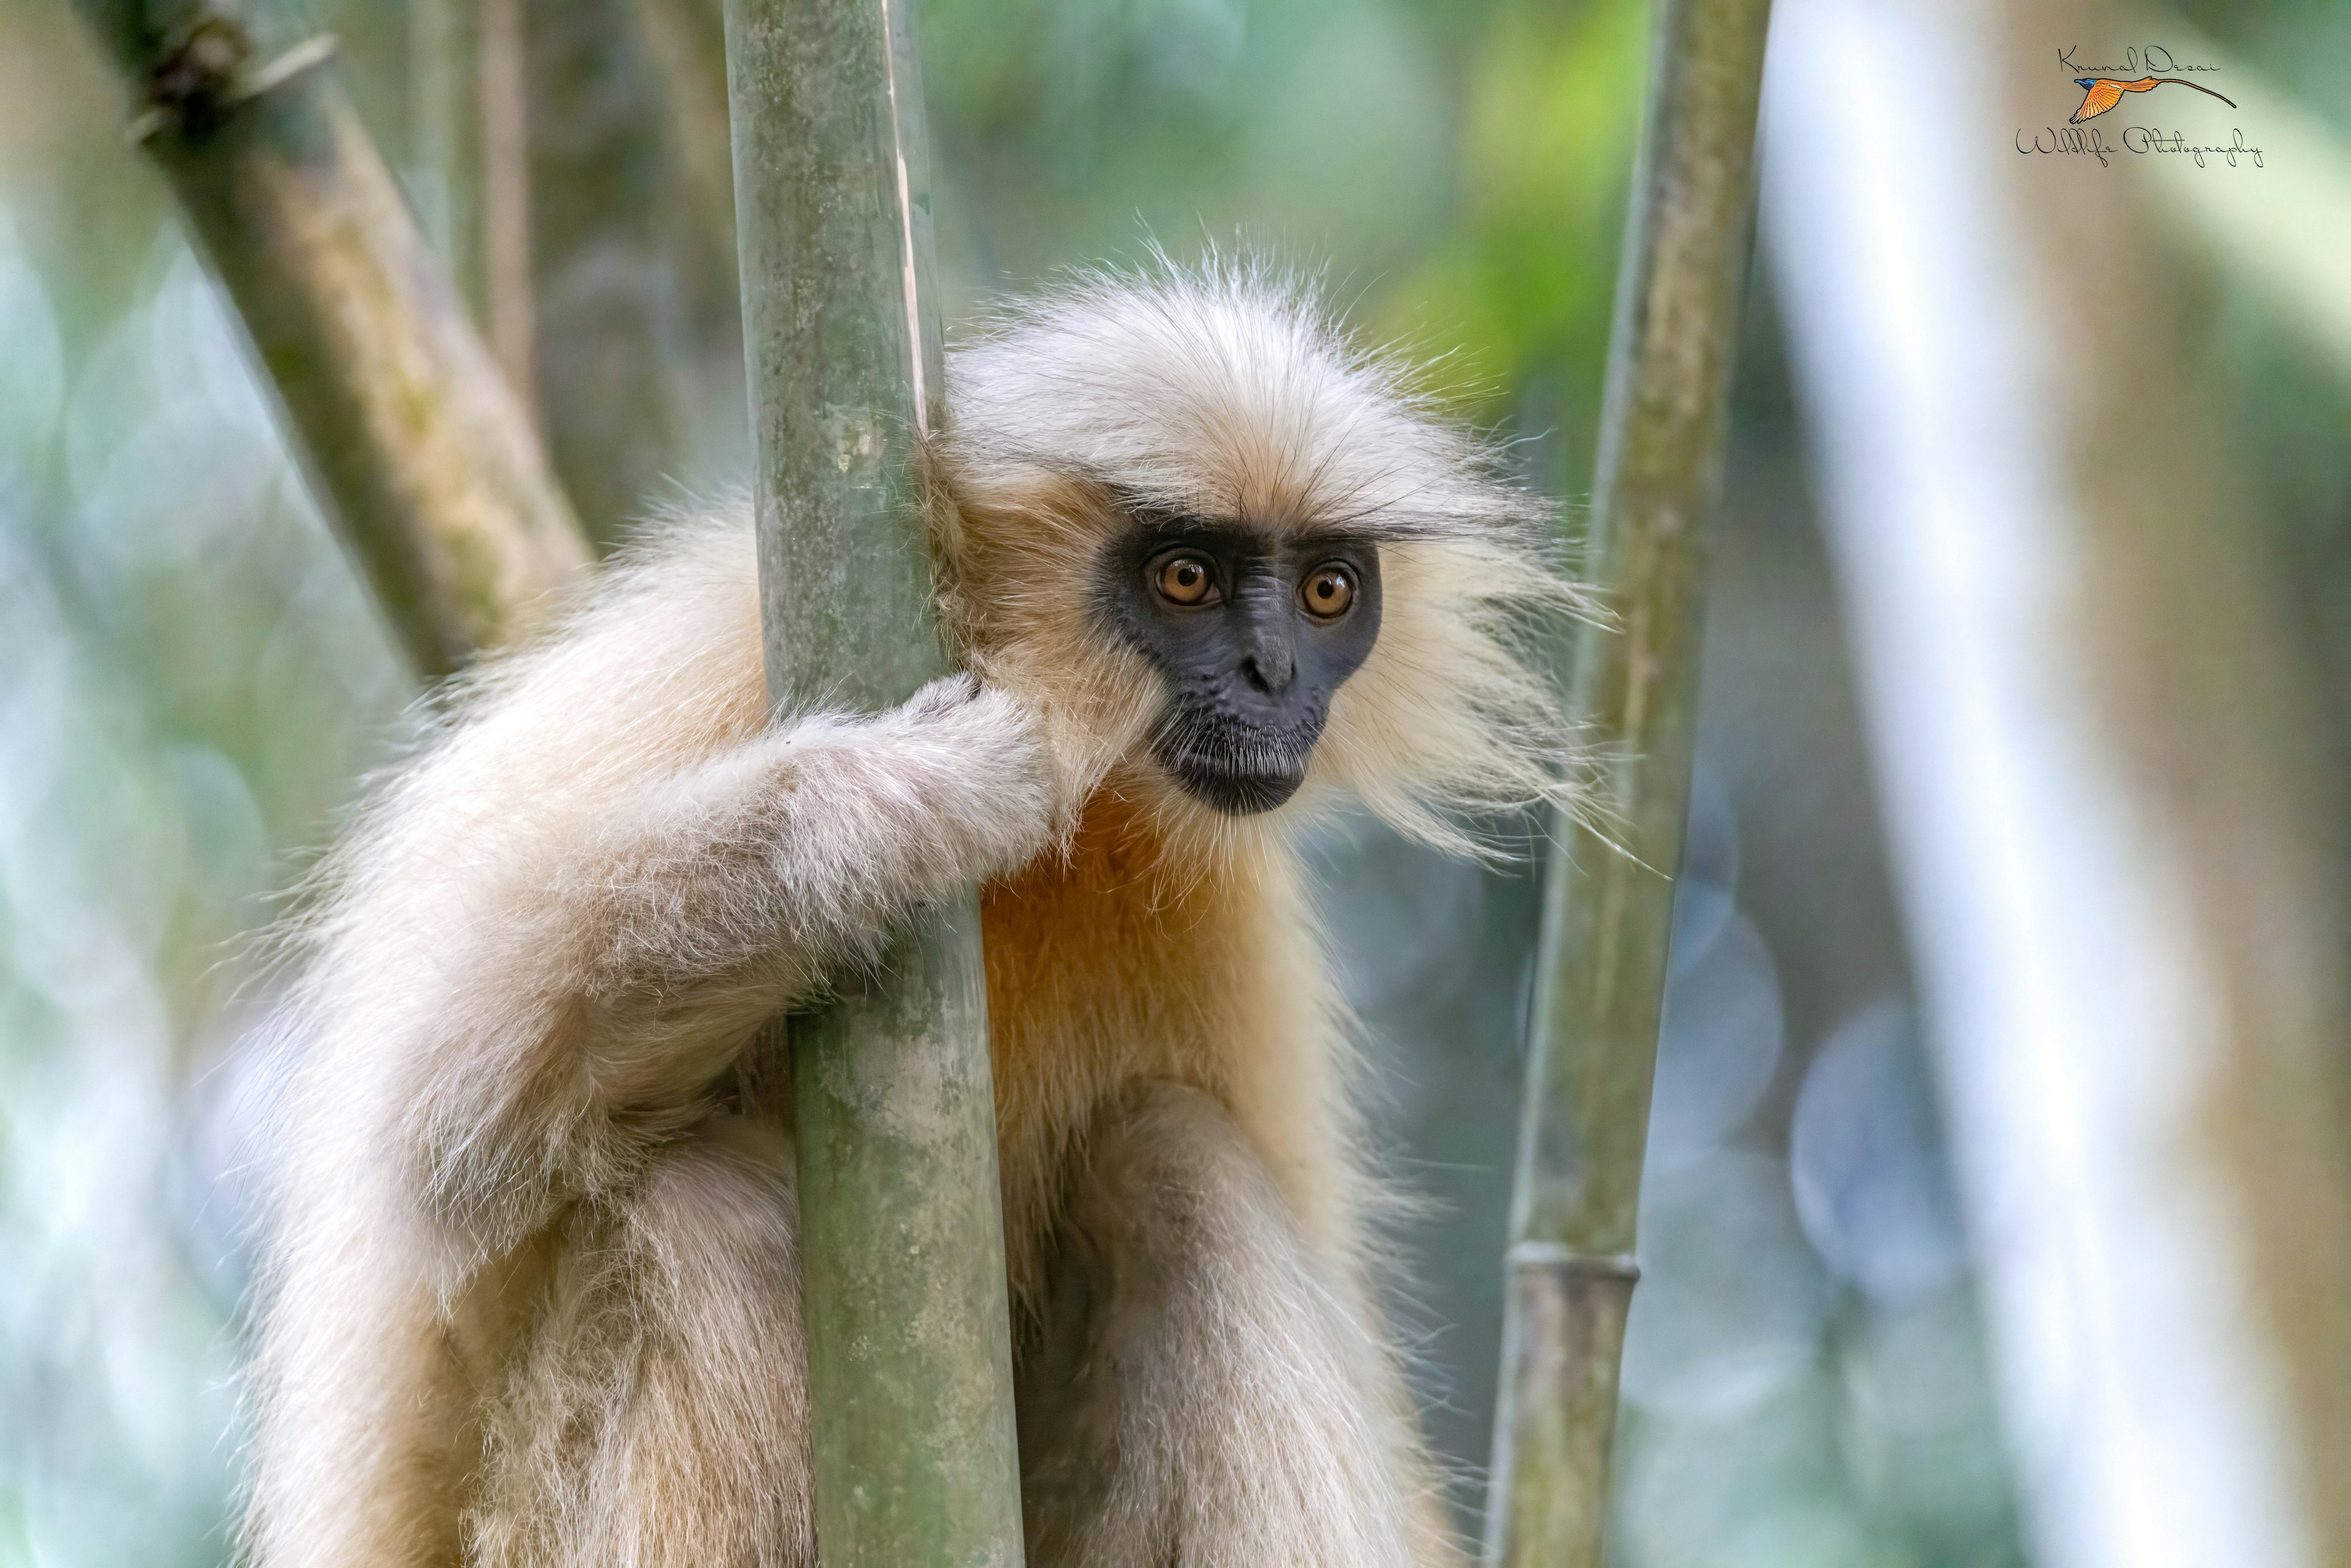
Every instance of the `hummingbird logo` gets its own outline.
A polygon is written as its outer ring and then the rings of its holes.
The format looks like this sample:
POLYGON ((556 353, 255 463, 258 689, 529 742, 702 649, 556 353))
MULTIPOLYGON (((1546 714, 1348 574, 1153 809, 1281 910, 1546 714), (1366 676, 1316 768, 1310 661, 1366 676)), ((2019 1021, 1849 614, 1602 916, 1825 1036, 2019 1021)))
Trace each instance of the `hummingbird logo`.
POLYGON ((2078 124, 2105 113, 2116 106, 2126 92, 2137 93, 2149 91, 2162 84, 2184 85, 2219 99, 2234 110, 2234 102, 2214 90, 2182 78, 2148 76, 2133 80, 2097 77, 2075 78, 2075 85, 2085 89, 2085 98, 2069 119, 2069 124, 2078 124))

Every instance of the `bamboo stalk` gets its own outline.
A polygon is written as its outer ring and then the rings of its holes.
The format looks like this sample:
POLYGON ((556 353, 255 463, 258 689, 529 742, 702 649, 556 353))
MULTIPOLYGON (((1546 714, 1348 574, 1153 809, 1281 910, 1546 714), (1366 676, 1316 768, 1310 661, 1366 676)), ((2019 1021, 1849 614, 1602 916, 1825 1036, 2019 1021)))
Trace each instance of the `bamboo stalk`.
MULTIPOLYGON (((940 345, 934 295, 921 92, 904 0, 727 0, 726 20, 745 325, 757 450, 756 487, 769 691, 782 708, 893 706, 949 667, 935 610, 917 468, 920 439, 942 418, 940 345)), ((967 893, 912 921, 876 971, 833 1005, 790 1019, 818 1536, 827 1568, 1019 1564, 1022 1560, 1006 1277, 976 899, 967 893)))
POLYGON ((1595 502, 1593 567, 1616 623, 1579 635, 1573 708, 1609 762, 1594 781, 1597 829, 1563 816, 1553 825, 1511 1230, 1503 1359, 1488 1521, 1487 1562, 1510 1568, 1599 1568, 1622 1348, 1633 1283, 1636 1214, 1673 906, 1687 794, 1710 525, 1716 509, 1751 227, 1753 141, 1770 0, 1663 0, 1654 44, 1650 106, 1620 279, 1595 502))
MULTIPOLYGON (((2200 1339, 2145 1376, 2133 1353, 2165 1352, 2164 1327, 2113 1324, 2101 1349, 2123 1386, 2098 1392, 2123 1410, 2137 1454, 2098 1493, 2115 1557, 2197 1562, 2351 1563, 2351 969, 2341 860, 2346 793, 2318 701, 2334 672, 2312 639, 2286 541, 2309 523, 2261 500, 2237 392, 2196 350, 2226 317, 2201 267, 2162 244, 2159 203, 2177 199, 2178 174, 2123 183, 2018 167, 2053 160, 1988 157, 2014 244, 2001 250, 2000 291, 2040 313, 2022 329, 2044 353, 1992 397, 2048 411, 2032 423, 2052 501, 2048 612, 2032 616, 2010 579, 2001 608, 2009 636, 2043 635, 2050 684, 2078 704, 2067 738, 2066 771, 2100 790, 2101 829, 2129 847, 2124 869, 2090 859, 2099 882, 2143 892, 2142 925, 2108 925, 2090 951, 2131 954, 2133 977, 2088 971, 2077 982, 2089 1008, 2146 1026, 2057 1070, 2110 1103, 2095 1123, 2044 1092, 2029 1114, 2066 1142, 2060 1160, 2148 1158, 2150 1166, 2107 1166, 2091 1179, 2109 1195, 2139 1186, 2105 1217, 2138 1233, 2095 1262, 2066 1257, 2070 1291, 2100 1293, 2078 1323, 2093 1333, 2147 1287, 2147 1241, 2168 1242, 2192 1282, 2167 1289, 2162 1323, 2197 1322, 2200 1339), (2136 1096, 2110 1080, 2116 1072, 2178 1090, 2136 1096), (2246 1531, 2248 1502, 2268 1517, 2246 1531), (2160 1411, 2180 1426, 2167 1445, 2160 1411)), ((2050 37, 2111 36, 2146 14, 2105 0, 2009 1, 1957 12, 1983 31, 1974 47, 2003 66, 2050 37)), ((2267 252, 2266 287, 2323 272, 2337 302, 2351 281, 2338 250, 2316 269, 2289 248, 2346 232, 2336 208, 2301 223, 2250 223, 2239 241, 2267 252)), ((2328 174, 2285 100, 2242 126, 2294 179, 2273 200, 2301 195, 2328 174)), ((2002 98, 1978 123, 2030 126, 2047 89, 2027 73, 1986 71, 2002 98)), ((2227 145, 2237 114, 2199 103, 2187 140, 2227 145)), ((2298 337, 2314 351, 2325 346, 2322 301, 2308 295, 2298 337)), ((2095 904, 2053 884, 2047 894, 2070 922, 2095 918, 2095 904)), ((2062 952, 2035 951, 2032 988, 2064 977, 2062 952)), ((2064 1295, 2033 1291, 2034 1334, 2064 1295)), ((2077 1388, 2059 1407, 2071 1426, 2090 1391, 2077 1388)))
POLYGON ((319 66, 327 51, 318 39, 269 59, 236 15, 216 0, 75 0, 144 107, 134 130, 172 184, 193 235, 231 298, 271 384, 314 497, 360 559, 401 643, 428 679, 454 671, 475 649, 505 640, 529 618, 534 601, 568 580, 589 558, 580 533, 528 428, 343 92, 319 66))

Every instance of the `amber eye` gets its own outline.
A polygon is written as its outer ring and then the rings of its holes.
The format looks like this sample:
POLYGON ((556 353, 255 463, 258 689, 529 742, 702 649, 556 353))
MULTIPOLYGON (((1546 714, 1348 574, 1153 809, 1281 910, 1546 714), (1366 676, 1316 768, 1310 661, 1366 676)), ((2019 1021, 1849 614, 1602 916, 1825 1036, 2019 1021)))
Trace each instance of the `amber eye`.
POLYGON ((1213 574, 1207 562, 1193 555, 1176 555, 1164 561, 1156 570, 1155 580, 1157 590, 1164 598, 1174 604, 1189 607, 1204 604, 1213 597, 1215 586, 1213 574))
POLYGON ((1301 591, 1301 600, 1309 613, 1322 619, 1334 619, 1345 613, 1353 605, 1356 593, 1356 583, 1353 572, 1343 565, 1331 564, 1317 569, 1304 579, 1301 591))

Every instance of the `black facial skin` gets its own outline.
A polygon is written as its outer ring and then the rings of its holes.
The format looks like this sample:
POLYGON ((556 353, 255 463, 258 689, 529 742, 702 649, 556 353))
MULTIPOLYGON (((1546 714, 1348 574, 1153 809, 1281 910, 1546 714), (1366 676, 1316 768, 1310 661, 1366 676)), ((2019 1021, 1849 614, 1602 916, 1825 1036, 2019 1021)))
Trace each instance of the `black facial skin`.
POLYGON ((1270 810, 1289 800, 1303 782, 1310 755, 1326 722, 1331 697, 1372 652, 1380 625, 1381 589, 1377 547, 1367 539, 1343 533, 1288 537, 1250 523, 1178 518, 1144 519, 1105 553, 1101 569, 1099 611, 1107 628, 1142 653, 1167 680, 1170 701, 1153 737, 1154 757, 1191 796, 1213 809, 1237 816, 1270 810), (1353 589, 1347 606, 1336 614, 1318 614, 1309 602, 1330 603, 1334 572, 1353 589), (1204 567, 1208 580, 1198 603, 1182 602, 1203 587, 1183 560, 1204 567))

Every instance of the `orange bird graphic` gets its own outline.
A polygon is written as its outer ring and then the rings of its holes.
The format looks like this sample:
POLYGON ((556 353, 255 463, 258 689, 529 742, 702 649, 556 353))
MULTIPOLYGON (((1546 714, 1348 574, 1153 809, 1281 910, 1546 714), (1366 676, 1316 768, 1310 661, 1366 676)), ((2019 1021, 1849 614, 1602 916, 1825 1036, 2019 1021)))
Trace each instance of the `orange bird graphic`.
POLYGON ((2077 124, 2107 112, 2117 105, 2125 92, 2147 92, 2164 83, 2188 86, 2219 99, 2234 109, 2234 102, 2214 90, 2185 78, 2150 76, 2129 81, 2103 78, 2075 78, 2076 85, 2085 89, 2085 98, 2069 120, 2069 123, 2077 124))

